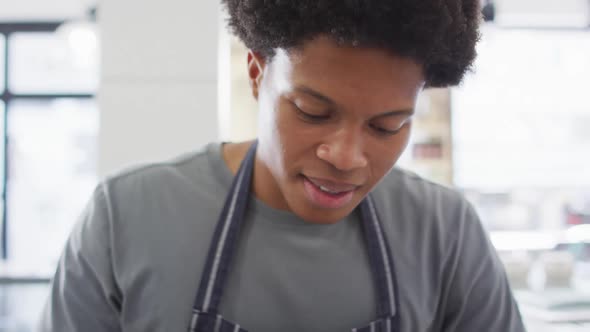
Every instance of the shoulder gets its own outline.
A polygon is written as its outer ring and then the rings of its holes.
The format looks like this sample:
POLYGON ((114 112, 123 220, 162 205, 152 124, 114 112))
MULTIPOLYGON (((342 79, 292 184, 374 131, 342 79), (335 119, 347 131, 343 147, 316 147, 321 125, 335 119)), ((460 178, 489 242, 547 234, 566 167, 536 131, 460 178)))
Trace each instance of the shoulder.
POLYGON ((122 275, 133 272, 137 266, 149 267, 166 261, 165 256, 178 249, 178 246, 169 246, 170 243, 180 244, 183 249, 191 250, 196 246, 200 248, 209 242, 202 242, 198 234, 211 234, 227 189, 220 179, 217 161, 212 161, 211 150, 219 147, 219 143, 212 143, 200 149, 181 155, 170 160, 131 167, 109 176, 103 180, 98 189, 102 198, 95 196, 94 201, 100 198, 108 217, 100 222, 108 225, 108 240, 116 257, 115 268, 122 275))
POLYGON ((456 223, 460 221, 465 214, 471 213, 472 208, 470 204, 458 190, 427 180, 410 171, 395 167, 382 181, 375 190, 376 198, 383 207, 384 210, 388 210, 394 215, 398 215, 401 213, 405 217, 412 218, 412 222, 435 223, 440 227, 445 228, 456 226, 456 223))
POLYGON ((372 194, 385 231, 391 242, 413 253, 424 251, 429 252, 425 257, 447 255, 468 232, 480 232, 478 238, 483 237, 483 228, 477 215, 471 205, 459 191, 425 179, 411 172, 395 167, 381 182, 372 194))
POLYGON ((450 200, 463 200, 463 197, 461 193, 455 189, 432 181, 424 178, 411 171, 397 167, 394 167, 383 180, 380 184, 385 190, 403 190, 409 199, 420 199, 422 202, 424 199, 433 200, 441 199, 450 200))
POLYGON ((128 167, 107 176, 102 181, 109 186, 121 186, 149 182, 157 182, 162 179, 165 179, 169 177, 186 175, 190 172, 198 168, 202 168, 207 166, 208 156, 208 151, 216 143, 211 143, 194 151, 188 152, 170 159, 158 162, 139 164, 128 167))
POLYGON ((109 175, 104 178, 101 184, 108 195, 115 195, 118 199, 122 194, 126 199, 138 195, 144 197, 152 195, 161 195, 182 189, 187 190, 212 186, 216 185, 217 176, 213 176, 217 167, 212 159, 211 154, 220 147, 220 143, 210 143, 197 149, 164 161, 131 166, 109 175))
MULTIPOLYGON (((159 223, 166 220, 171 221, 173 216, 192 213, 196 210, 215 206, 215 202, 226 193, 228 186, 226 182, 231 181, 223 171, 219 164, 219 158, 215 155, 220 147, 220 143, 211 143, 206 146, 165 161, 130 167, 108 176, 102 180, 97 189, 113 220, 118 226, 132 227, 136 224, 159 223)), ((94 200, 98 198, 95 193, 94 200)))

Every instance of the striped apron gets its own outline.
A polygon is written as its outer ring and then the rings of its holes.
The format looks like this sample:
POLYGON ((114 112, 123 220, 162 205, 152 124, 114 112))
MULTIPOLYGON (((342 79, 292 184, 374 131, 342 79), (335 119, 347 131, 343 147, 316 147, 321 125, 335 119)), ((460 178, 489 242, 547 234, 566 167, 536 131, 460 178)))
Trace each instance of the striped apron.
MULTIPOLYGON (((210 247, 195 300, 188 332, 244 332, 248 331, 238 324, 227 321, 219 313, 218 309, 230 267, 241 225, 243 221, 249 199, 257 142, 254 141, 234 178, 216 227, 210 247)), ((369 194, 359 205, 362 218, 362 228, 365 240, 368 247, 369 261, 376 286, 377 304, 377 319, 366 326, 358 328, 352 328, 351 331, 366 332, 380 331, 387 332, 400 332, 399 303, 396 295, 398 291, 395 276, 395 271, 389 245, 379 220, 373 200, 369 194)))

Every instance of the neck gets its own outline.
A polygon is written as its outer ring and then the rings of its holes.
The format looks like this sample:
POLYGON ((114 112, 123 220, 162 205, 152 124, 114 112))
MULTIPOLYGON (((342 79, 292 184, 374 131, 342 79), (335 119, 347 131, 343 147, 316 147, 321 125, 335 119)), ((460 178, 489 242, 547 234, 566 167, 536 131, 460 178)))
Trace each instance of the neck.
POLYGON ((227 143, 223 144, 222 151, 222 156, 224 161, 234 176, 236 175, 241 163, 253 141, 245 141, 247 142, 233 143, 227 143))
MULTIPOLYGON (((281 192, 272 174, 268 168, 260 158, 257 151, 254 168, 254 172, 252 180, 252 189, 256 198, 273 208, 281 210, 289 210, 281 192)), ((245 142, 224 144, 222 150, 223 159, 234 176, 235 176, 253 141, 247 141, 245 142)))

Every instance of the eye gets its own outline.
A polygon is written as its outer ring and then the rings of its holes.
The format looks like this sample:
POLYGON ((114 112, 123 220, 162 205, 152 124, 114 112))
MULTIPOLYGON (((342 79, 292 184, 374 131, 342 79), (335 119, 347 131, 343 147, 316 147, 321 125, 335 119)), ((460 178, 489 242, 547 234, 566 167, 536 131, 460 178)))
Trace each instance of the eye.
POLYGON ((369 125, 378 135, 383 136, 392 136, 398 134, 409 122, 410 121, 405 121, 396 129, 392 130, 384 128, 374 124, 369 125))
POLYGON ((292 103, 297 113, 304 121, 316 123, 324 121, 329 119, 330 115, 329 114, 325 115, 322 115, 312 114, 304 111, 300 108, 294 103, 292 103))

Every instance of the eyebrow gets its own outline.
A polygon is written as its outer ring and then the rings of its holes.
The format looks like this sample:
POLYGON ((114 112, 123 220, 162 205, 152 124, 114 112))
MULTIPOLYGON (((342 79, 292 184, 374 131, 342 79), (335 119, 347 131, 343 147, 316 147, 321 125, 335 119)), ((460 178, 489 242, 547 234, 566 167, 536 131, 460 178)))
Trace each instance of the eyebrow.
MULTIPOLYGON (((336 106, 338 104, 330 98, 308 87, 302 86, 298 86, 294 89, 297 91, 311 96, 323 102, 332 106, 336 106)), ((394 110, 379 114, 374 117, 377 118, 392 116, 405 116, 403 115, 412 116, 415 112, 413 108, 409 108, 407 109, 394 110)))
POLYGON ((296 91, 309 95, 325 103, 332 105, 336 105, 336 103, 330 98, 310 88, 303 86, 299 86, 295 88, 296 91))

